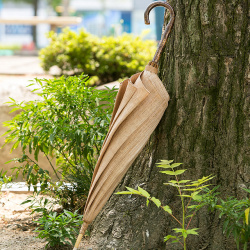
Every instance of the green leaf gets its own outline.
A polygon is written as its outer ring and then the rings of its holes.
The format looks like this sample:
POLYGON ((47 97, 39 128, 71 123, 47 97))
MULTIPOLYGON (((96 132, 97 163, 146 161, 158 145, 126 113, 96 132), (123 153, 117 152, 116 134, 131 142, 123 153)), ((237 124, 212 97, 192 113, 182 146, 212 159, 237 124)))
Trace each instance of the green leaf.
POLYGON ((176 175, 174 176, 179 175, 185 172, 187 170, 185 169, 181 170, 173 171, 159 171, 162 173, 169 175, 176 175))
POLYGON ((181 197, 186 197, 191 198, 191 195, 181 194, 183 195, 177 195, 181 197))
POLYGON ((191 181, 189 180, 182 180, 178 182, 181 184, 186 183, 191 181))
POLYGON ((26 200, 21 203, 19 204, 21 205, 32 202, 32 200, 26 200))
POLYGON ((154 197, 153 198, 152 196, 151 201, 153 201, 157 207, 160 207, 161 205, 161 201, 158 199, 154 197))
POLYGON ((185 172, 187 170, 185 169, 181 170, 179 170, 175 171, 175 175, 179 175, 185 172))
POLYGON ((158 163, 156 163, 156 167, 165 168, 171 168, 170 164, 174 161, 172 160, 162 160, 158 163))
POLYGON ((174 184, 178 184, 178 181, 174 180, 170 180, 169 182, 174 184))
POLYGON ((178 228, 174 228, 173 230, 177 233, 181 233, 184 238, 187 238, 188 234, 186 229, 178 228))
POLYGON ((183 229, 184 230, 186 229, 178 228, 174 228, 173 231, 175 231, 177 233, 182 233, 183 229))
POLYGON ((146 191, 143 189, 139 187, 138 186, 138 190, 140 193, 141 194, 145 197, 148 198, 150 198, 150 194, 146 191))
POLYGON ((149 204, 149 200, 147 198, 146 203, 147 208, 149 204))
POLYGON ((223 224, 223 235, 226 231, 227 227, 229 223, 229 220, 225 220, 225 222, 223 224))
POLYGON ((166 165, 168 164, 164 165, 157 165, 156 167, 168 169, 169 168, 171 168, 171 165, 166 165))
POLYGON ((172 214, 172 211, 168 205, 164 205, 166 206, 163 206, 164 211, 169 212, 167 213, 172 214))
POLYGON ((198 201, 196 202, 200 202, 202 199, 202 195, 197 195, 193 196, 191 195, 193 200, 198 201))
POLYGON ((30 175, 33 169, 34 165, 31 165, 29 168, 26 179, 29 180, 30 175))
POLYGON ((175 187, 181 187, 181 188, 185 187, 185 186, 172 183, 168 182, 169 183, 162 183, 165 185, 169 185, 175 187))
POLYGON ((244 190, 249 193, 250 193, 250 189, 241 188, 244 190))
POLYGON ((184 163, 175 163, 171 165, 171 168, 175 168, 183 164, 184 163))
POLYGON ((38 161, 39 147, 40 146, 37 146, 34 153, 35 160, 38 161))
POLYGON ((185 189, 182 190, 186 191, 194 191, 202 189, 211 185, 212 184, 207 184, 209 185, 205 185, 200 187, 185 189))
POLYGON ((160 160, 160 162, 159 163, 155 163, 159 165, 162 164, 168 165, 172 163, 174 161, 172 160, 160 160))
POLYGON ((67 216, 71 218, 75 216, 74 215, 72 212, 65 210, 64 211, 64 212, 67 216))
POLYGON ((250 208, 247 208, 245 211, 245 222, 247 226, 249 223, 249 216, 250 208))
POLYGON ((116 194, 134 194, 132 192, 128 191, 121 191, 119 192, 114 193, 116 194))
POLYGON ((187 235, 191 234, 194 235, 198 235, 198 232, 195 232, 199 229, 198 228, 194 228, 192 229, 186 230, 187 235))
POLYGON ((129 187, 126 187, 128 191, 129 190, 132 194, 138 194, 138 195, 142 194, 138 191, 129 187))
POLYGON ((168 235, 164 237, 164 242, 168 241, 170 239, 176 239, 177 237, 176 236, 168 235))
POLYGON ((159 171, 162 173, 169 175, 176 175, 175 172, 176 171, 159 171))
POLYGON ((186 186, 199 186, 204 183, 214 178, 214 176, 210 175, 208 176, 207 176, 197 180, 198 181, 193 181, 192 184, 186 186))

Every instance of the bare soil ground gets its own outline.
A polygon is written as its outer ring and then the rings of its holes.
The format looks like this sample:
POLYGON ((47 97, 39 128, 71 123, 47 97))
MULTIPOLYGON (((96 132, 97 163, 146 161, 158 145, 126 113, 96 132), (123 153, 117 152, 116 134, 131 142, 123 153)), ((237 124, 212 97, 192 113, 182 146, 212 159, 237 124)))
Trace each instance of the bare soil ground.
MULTIPOLYGON (((36 228, 36 224, 34 221, 36 217, 30 215, 30 211, 27 204, 19 205, 31 194, 19 194, 8 192, 2 192, 0 195, 0 250, 18 250, 45 249, 46 242, 44 239, 40 239, 36 238, 37 233, 33 232, 36 228)), ((83 240, 79 249, 94 250, 94 247, 89 245, 87 239, 83 240)))

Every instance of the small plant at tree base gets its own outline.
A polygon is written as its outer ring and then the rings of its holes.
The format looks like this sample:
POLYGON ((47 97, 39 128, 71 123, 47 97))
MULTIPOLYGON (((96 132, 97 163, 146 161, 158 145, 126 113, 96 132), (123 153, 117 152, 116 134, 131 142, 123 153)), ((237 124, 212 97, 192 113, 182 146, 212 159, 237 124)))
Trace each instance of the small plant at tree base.
MULTIPOLYGON (((215 196, 219 193, 211 195, 202 196, 199 205, 194 206, 194 208, 199 208, 205 205, 212 211, 216 210, 220 212, 219 217, 220 218, 224 219, 223 226, 223 232, 228 238, 232 234, 236 243, 238 249, 240 249, 240 243, 242 243, 244 250, 247 250, 247 246, 250 240, 250 220, 249 216, 250 208, 250 199, 247 198, 240 200, 234 197, 229 197, 225 200, 219 199, 215 196)), ((250 189, 243 189, 249 193, 250 193, 250 189)))
POLYGON ((63 214, 58 215, 57 212, 52 212, 47 215, 42 216, 39 220, 34 222, 38 223, 38 227, 35 232, 39 232, 37 238, 45 238, 48 243, 46 244, 46 248, 57 249, 63 249, 64 246, 71 246, 75 244, 77 235, 79 231, 80 227, 82 223, 82 216, 77 213, 79 211, 72 212, 65 210, 63 214))
POLYGON ((122 191, 115 194, 133 194, 142 196, 146 198, 146 205, 148 206, 150 200, 158 207, 162 209, 170 215, 180 226, 179 228, 174 228, 173 230, 176 235, 167 235, 164 239, 165 243, 170 240, 174 243, 180 243, 186 250, 186 238, 190 235, 198 235, 198 228, 190 228, 190 224, 197 211, 201 207, 197 207, 194 209, 191 205, 191 201, 200 202, 202 195, 198 194, 209 185, 204 184, 213 178, 211 175, 197 180, 198 181, 184 180, 179 180, 178 176, 184 173, 187 169, 183 169, 175 170, 183 163, 173 163, 174 161, 164 160, 157 164, 157 167, 168 169, 160 172, 167 175, 174 176, 175 179, 163 184, 177 188, 181 200, 182 208, 182 219, 180 220, 175 217, 171 208, 167 205, 163 205, 161 201, 157 198, 153 197, 146 191, 140 187, 136 190, 129 187, 126 187, 128 191, 122 191))

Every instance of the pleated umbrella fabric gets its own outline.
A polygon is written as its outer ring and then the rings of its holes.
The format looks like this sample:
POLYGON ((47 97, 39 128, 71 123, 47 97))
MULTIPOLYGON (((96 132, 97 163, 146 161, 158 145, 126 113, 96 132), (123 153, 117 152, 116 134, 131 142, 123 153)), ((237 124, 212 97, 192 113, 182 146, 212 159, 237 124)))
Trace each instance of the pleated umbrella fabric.
POLYGON ((100 153, 100 155, 94 171, 91 185, 87 201, 85 207, 83 220, 84 224, 80 233, 86 230, 87 225, 91 223, 101 210, 133 162, 146 144, 150 136, 160 121, 168 105, 169 96, 161 81, 157 75, 157 69, 149 65, 147 65, 144 71, 135 75, 121 83, 117 96, 110 124, 109 130, 100 153))

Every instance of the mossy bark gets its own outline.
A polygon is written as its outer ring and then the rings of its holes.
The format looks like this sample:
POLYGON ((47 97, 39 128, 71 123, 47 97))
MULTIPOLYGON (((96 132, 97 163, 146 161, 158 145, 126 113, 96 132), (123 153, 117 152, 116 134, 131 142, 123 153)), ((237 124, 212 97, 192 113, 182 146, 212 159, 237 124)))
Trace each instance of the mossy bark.
MULTIPOLYGON (((134 188, 138 186, 142 187, 171 207, 178 218, 181 216, 181 205, 175 190, 161 184, 167 180, 167 176, 161 175, 155 167, 155 163, 162 159, 173 159, 177 162, 182 162, 188 170, 183 178, 197 179, 203 176, 214 175, 213 184, 221 186, 220 191, 223 197, 231 195, 241 198, 245 195, 240 187, 249 187, 250 173, 249 164, 250 160, 249 151, 250 145, 249 130, 249 29, 248 24, 249 6, 247 0, 202 0, 172 0, 168 2, 175 8, 176 20, 160 64, 160 77, 169 92, 171 98, 169 105, 163 118, 149 142, 116 190, 124 190, 126 185, 134 188)), ((166 245, 163 241, 164 236, 172 233, 170 229, 179 226, 153 204, 146 207, 145 201, 142 197, 122 195, 113 195, 93 224, 92 228, 91 241, 100 249, 182 249, 177 245, 166 245)), ((199 236, 191 236, 187 243, 189 249, 207 249, 222 250, 237 249, 233 239, 226 239, 222 233, 222 221, 218 218, 218 214, 209 212, 205 209, 198 213, 191 226, 199 228, 199 236)))

